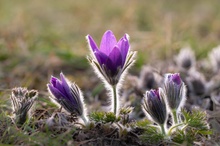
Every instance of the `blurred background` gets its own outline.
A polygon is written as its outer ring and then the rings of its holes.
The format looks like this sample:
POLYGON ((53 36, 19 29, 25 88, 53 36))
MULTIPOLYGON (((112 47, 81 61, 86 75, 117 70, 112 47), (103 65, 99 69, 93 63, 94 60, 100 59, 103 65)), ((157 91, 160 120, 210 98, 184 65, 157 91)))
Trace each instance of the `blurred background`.
MULTIPOLYGON (((109 29, 115 33, 117 39, 120 39, 127 32, 130 36, 131 50, 138 51, 136 64, 131 68, 130 73, 138 75, 143 64, 153 64, 158 61, 165 60, 178 53, 181 48, 185 46, 191 46, 196 53, 197 60, 207 56, 208 51, 220 44, 220 9, 219 0, 186 0, 182 1, 170 0, 156 0, 152 1, 148 0, 113 0, 109 1, 99 0, 94 1, 84 0, 76 1, 70 0, 0 0, 0 86, 1 92, 16 86, 25 86, 31 89, 33 88, 42 91, 46 91, 46 86, 51 75, 58 76, 61 71, 78 84, 83 89, 91 89, 94 85, 91 76, 96 78, 86 58, 89 53, 85 36, 89 34, 99 43, 104 32, 109 29)), ((97 84, 101 84, 100 80, 97 84)))
MULTIPOLYGON (((16 129, 8 135, 4 132, 8 124, 4 116, 12 115, 12 111, 10 99, 10 93, 12 88, 21 86, 30 89, 35 89, 39 91, 39 97, 34 112, 35 116, 43 115, 42 119, 47 119, 59 108, 49 101, 46 83, 47 84, 51 76, 59 77, 61 71, 65 74, 68 79, 74 82, 82 89, 89 114, 92 111, 109 111, 107 106, 110 102, 102 82, 97 77, 86 58, 90 53, 85 37, 88 33, 92 36, 99 46, 103 33, 107 30, 112 30, 118 40, 126 33, 130 35, 130 39, 131 49, 138 52, 136 58, 136 63, 129 70, 125 83, 120 91, 121 106, 130 106, 135 107, 129 119, 143 119, 145 116, 141 109, 141 102, 145 91, 162 85, 163 74, 169 72, 179 72, 178 63, 178 59, 175 64, 174 58, 183 47, 190 46, 195 54, 196 60, 202 60, 207 58, 209 53, 212 49, 220 44, 220 0, 214 0, 109 0, 6 0, 0 0, 0 124, 0 131, 5 139, 0 140, 0 142, 18 145, 24 144, 32 138, 35 146, 37 140, 46 145, 61 145, 61 141, 66 142, 62 139, 72 139, 72 132, 68 137, 65 133, 60 137, 53 137, 53 143, 47 133, 39 133, 40 136, 33 134, 18 132, 18 128, 12 126, 6 129, 16 129)), ((180 54, 179 62, 186 60, 186 66, 181 73, 182 78, 188 87, 186 109, 191 110, 194 105, 206 110, 209 116, 209 122, 212 128, 218 132, 220 131, 220 60, 220 46, 219 49, 213 52, 211 56, 216 66, 214 67, 207 62, 195 63, 194 53, 182 53, 182 61, 180 54)), ((210 141, 219 141, 219 132, 217 136, 215 133, 210 141)))

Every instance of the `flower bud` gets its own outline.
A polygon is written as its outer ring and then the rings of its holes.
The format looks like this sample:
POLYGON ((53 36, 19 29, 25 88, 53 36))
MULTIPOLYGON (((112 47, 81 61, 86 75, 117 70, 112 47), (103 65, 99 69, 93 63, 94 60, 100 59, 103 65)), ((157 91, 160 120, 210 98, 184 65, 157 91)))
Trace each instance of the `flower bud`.
POLYGON ((34 103, 34 102, 38 95, 38 92, 36 90, 32 90, 28 91, 27 88, 17 87, 19 88, 14 88, 13 87, 12 92, 10 97, 12 102, 13 111, 15 118, 16 123, 21 125, 24 124, 27 119, 29 115, 29 112, 34 103))
POLYGON ((58 78, 52 77, 51 76, 50 84, 46 85, 48 86, 48 89, 52 96, 51 95, 51 99, 55 101, 62 106, 65 110, 71 114, 76 114, 86 119, 85 114, 85 109, 83 99, 83 97, 79 88, 76 84, 72 83, 69 82, 61 72, 60 75, 60 81, 58 78))
POLYGON ((146 115, 150 116, 148 117, 150 118, 158 124, 160 125, 164 125, 166 121, 168 116, 167 113, 166 104, 164 98, 165 96, 162 88, 159 88, 159 90, 154 90, 146 91, 146 95, 145 93, 142 106, 142 108, 146 115))
POLYGON ((185 84, 181 79, 179 73, 174 73, 176 74, 167 74, 165 77, 165 84, 164 82, 165 93, 167 97, 167 102, 171 110, 176 110, 180 109, 181 105, 182 107, 185 102, 186 98, 186 89, 185 84))

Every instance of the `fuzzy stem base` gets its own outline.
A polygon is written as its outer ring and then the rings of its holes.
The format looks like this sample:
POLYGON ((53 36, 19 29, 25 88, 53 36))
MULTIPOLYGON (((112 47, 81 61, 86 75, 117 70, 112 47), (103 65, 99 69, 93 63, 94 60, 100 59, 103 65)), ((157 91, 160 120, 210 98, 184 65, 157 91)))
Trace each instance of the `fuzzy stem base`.
POLYGON ((81 117, 81 118, 84 122, 84 123, 86 126, 89 122, 87 117, 83 114, 81 117))

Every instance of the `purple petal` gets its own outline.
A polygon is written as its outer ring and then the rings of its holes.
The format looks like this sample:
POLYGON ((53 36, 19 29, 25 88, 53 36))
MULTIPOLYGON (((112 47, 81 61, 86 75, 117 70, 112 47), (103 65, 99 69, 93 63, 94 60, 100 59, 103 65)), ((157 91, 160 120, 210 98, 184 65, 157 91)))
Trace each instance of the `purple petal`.
POLYGON ((126 60, 127 55, 129 48, 130 48, 129 43, 127 36, 128 35, 124 35, 124 37, 123 37, 119 40, 118 44, 117 44, 121 52, 122 56, 122 64, 123 66, 126 60))
POLYGON ((57 80, 55 86, 54 87, 59 91, 66 97, 67 95, 62 84, 60 80, 57 80))
POLYGON ((154 90, 154 93, 157 98, 160 99, 159 90, 154 90))
POLYGON ((152 89, 149 91, 150 93, 151 98, 155 98, 157 96, 156 92, 157 94, 156 90, 152 89))
POLYGON ((90 35, 86 35, 88 36, 86 37, 88 41, 89 45, 93 52, 98 51, 98 48, 95 42, 91 36, 90 35))
POLYGON ((118 48, 117 46, 115 47, 114 48, 110 54, 109 57, 106 62, 106 67, 111 71, 112 75, 112 76, 116 75, 118 67, 122 67, 122 60, 121 53, 118 48))
POLYGON ((60 78, 62 83, 63 89, 64 87, 65 94, 69 100, 72 100, 70 90, 69 84, 68 84, 64 75, 62 74, 64 73, 60 73, 60 78))
POLYGON ((109 30, 105 32, 102 38, 102 40, 100 46, 100 51, 104 53, 108 56, 114 47, 117 43, 117 41, 112 31, 109 30))
POLYGON ((120 51, 118 47, 119 46, 115 46, 111 53, 110 52, 109 57, 116 68, 117 69, 120 65, 122 68, 122 56, 120 51))
POLYGON ((177 73, 176 73, 172 75, 172 81, 178 85, 182 84, 181 83, 181 79, 179 74, 177 73))
POLYGON ((103 53, 99 51, 94 52, 95 55, 97 60, 98 60, 98 61, 101 67, 103 63, 104 64, 105 64, 107 59, 108 59, 108 56, 103 53))
POLYGON ((56 83, 59 79, 56 78, 52 76, 50 80, 51 84, 55 87, 56 87, 56 83))
POLYGON ((115 65, 113 63, 110 58, 108 58, 105 64, 106 68, 110 71, 111 75, 112 76, 116 75, 117 69, 115 65))
POLYGON ((55 98, 59 99, 57 100, 62 99, 66 97, 60 92, 60 91, 55 88, 50 84, 46 85, 48 86, 48 88, 55 98))

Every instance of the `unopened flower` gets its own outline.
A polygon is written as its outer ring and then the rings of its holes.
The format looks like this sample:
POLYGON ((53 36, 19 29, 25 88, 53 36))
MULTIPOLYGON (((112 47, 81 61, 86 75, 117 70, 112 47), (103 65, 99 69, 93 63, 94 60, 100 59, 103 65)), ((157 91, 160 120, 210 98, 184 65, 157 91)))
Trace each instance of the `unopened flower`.
POLYGON ((86 114, 85 111, 84 103, 82 94, 80 90, 76 84, 72 83, 69 82, 61 72, 60 75, 60 79, 53 77, 51 77, 50 82, 51 83, 47 85, 48 87, 48 89, 52 96, 50 97, 58 103, 68 112, 72 114, 76 114, 82 118, 83 118, 85 123, 87 123, 87 119, 85 115, 86 114))
POLYGON ((187 70, 189 69, 195 65, 195 59, 196 61, 195 56, 195 55, 191 48, 189 47, 185 47, 187 48, 182 48, 179 53, 177 57, 176 56, 176 60, 177 66, 181 69, 187 70))
POLYGON ((12 102, 13 112, 15 116, 14 118, 15 118, 16 123, 21 125, 25 123, 25 122, 28 118, 29 114, 29 112, 35 101, 38 95, 38 92, 36 90, 32 90, 28 91, 27 88, 17 87, 19 88, 14 88, 13 87, 12 92, 10 97, 12 102))
POLYGON ((159 88, 159 90, 154 90, 146 91, 146 95, 145 93, 142 106, 143 110, 148 116, 150 118, 158 124, 160 125, 164 125, 166 121, 168 114, 167 116, 167 112, 165 100, 165 96, 162 88, 159 88))
POLYGON ((89 46, 92 52, 92 56, 88 58, 92 65, 98 73, 99 74, 101 74, 101 78, 105 80, 111 85, 116 85, 120 80, 122 75, 130 65, 134 62, 134 58, 135 52, 133 52, 129 51, 130 47, 129 42, 129 37, 126 33, 117 43, 117 41, 112 31, 108 30, 109 31, 106 31, 102 38, 102 40, 99 49, 97 46, 95 42, 91 36, 89 35, 86 37, 88 41, 89 46))
POLYGON ((186 97, 186 89, 185 84, 181 79, 179 74, 177 73, 173 74, 167 74, 165 77, 165 84, 164 82, 165 93, 167 97, 167 101, 169 106, 171 110, 179 110, 184 103, 185 103, 186 97))

